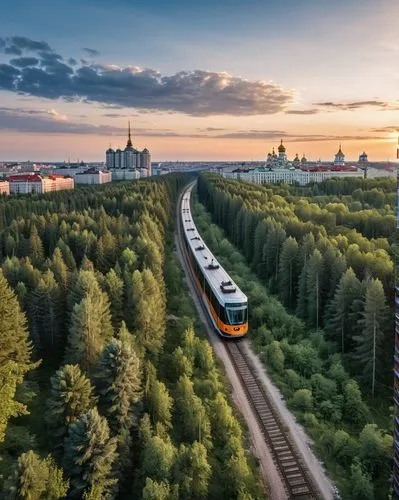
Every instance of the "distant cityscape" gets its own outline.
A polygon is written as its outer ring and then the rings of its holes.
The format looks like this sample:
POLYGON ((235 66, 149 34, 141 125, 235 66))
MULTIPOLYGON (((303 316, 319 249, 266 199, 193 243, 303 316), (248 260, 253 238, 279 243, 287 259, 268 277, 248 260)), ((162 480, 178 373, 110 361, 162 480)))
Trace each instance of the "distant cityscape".
POLYGON ((268 153, 264 161, 251 161, 247 162, 237 161, 179 161, 151 162, 151 153, 146 147, 140 151, 133 146, 130 122, 129 120, 127 132, 127 142, 124 149, 114 149, 110 146, 105 152, 105 161, 87 163, 83 161, 54 163, 14 162, 0 162, 0 195, 42 193, 67 189, 74 189, 75 184, 102 184, 114 181, 131 181, 156 175, 163 175, 174 172, 209 170, 216 172, 225 177, 259 184, 283 182, 290 184, 295 183, 303 185, 336 177, 371 177, 396 176, 397 164, 393 162, 370 162, 367 153, 363 151, 356 162, 351 161, 347 162, 341 144, 332 161, 309 161, 304 152, 301 157, 296 153, 292 160, 288 159, 287 150, 282 139, 278 146, 268 153))

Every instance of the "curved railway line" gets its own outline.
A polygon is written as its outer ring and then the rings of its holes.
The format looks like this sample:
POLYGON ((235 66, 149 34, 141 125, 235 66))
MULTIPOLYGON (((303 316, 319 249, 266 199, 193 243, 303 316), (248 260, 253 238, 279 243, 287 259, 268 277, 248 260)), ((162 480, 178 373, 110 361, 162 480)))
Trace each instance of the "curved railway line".
MULTIPOLYGON (((249 341, 246 339, 233 339, 222 341, 241 383, 245 394, 262 432, 264 438, 279 472, 288 498, 294 500, 317 500, 326 498, 320 493, 309 471, 304 464, 300 454, 293 443, 285 424, 279 413, 275 408, 251 361, 243 348, 244 343, 249 341)), ((183 194, 192 185, 190 184, 181 195, 177 209, 178 222, 177 227, 177 242, 181 254, 184 260, 184 268, 186 276, 192 283, 198 299, 197 307, 199 303, 207 322, 208 335, 218 335, 211 323, 200 293, 195 283, 195 278, 192 270, 188 264, 188 258, 185 247, 182 241, 182 229, 180 205, 183 194)))

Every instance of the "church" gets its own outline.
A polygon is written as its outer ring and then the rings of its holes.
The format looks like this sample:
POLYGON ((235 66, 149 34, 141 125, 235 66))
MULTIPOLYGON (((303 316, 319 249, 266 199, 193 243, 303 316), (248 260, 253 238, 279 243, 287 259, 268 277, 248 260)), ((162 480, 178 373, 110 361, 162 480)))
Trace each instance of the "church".
POLYGON ((122 169, 131 170, 138 170, 140 173, 140 177, 147 177, 152 175, 151 168, 151 156, 149 151, 146 147, 141 151, 134 148, 131 137, 130 121, 129 120, 128 129, 128 138, 126 146, 124 150, 118 149, 115 150, 110 147, 106 152, 106 166, 107 170, 118 170, 122 169))

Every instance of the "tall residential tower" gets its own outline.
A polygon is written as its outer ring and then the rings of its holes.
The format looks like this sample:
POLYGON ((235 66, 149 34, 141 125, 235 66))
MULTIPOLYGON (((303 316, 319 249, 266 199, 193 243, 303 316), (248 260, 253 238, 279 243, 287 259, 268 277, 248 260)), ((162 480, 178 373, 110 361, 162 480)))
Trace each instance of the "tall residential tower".
POLYGON ((147 177, 152 175, 151 168, 151 156, 149 151, 146 147, 141 151, 134 148, 131 137, 131 131, 130 120, 128 123, 128 138, 126 146, 124 150, 119 149, 115 150, 110 147, 106 152, 106 168, 109 170, 119 169, 138 170, 140 171, 140 177, 147 177))

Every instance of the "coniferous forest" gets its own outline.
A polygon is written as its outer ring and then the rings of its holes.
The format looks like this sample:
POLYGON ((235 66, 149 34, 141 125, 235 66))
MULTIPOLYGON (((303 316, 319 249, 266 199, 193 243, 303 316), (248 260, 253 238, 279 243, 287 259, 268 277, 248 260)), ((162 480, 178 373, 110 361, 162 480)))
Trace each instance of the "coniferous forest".
POLYGON ((247 454, 244 433, 226 395, 225 383, 208 342, 204 338, 183 282, 182 273, 173 250, 173 234, 178 194, 187 180, 184 176, 169 175, 160 179, 81 188, 74 191, 0 199, 0 497, 7 499, 143 499, 147 500, 224 498, 253 499, 264 497, 252 457, 247 454))
POLYGON ((288 405, 314 440, 316 451, 339 486, 343 498, 359 500, 388 498, 391 485, 392 455, 392 424, 394 315, 393 308, 394 260, 398 250, 394 240, 396 182, 392 179, 334 179, 310 186, 266 185, 262 186, 225 179, 216 174, 202 174, 198 183, 198 201, 194 206, 195 222, 206 241, 233 278, 248 296, 250 329, 249 334, 264 364, 284 395, 288 405))

